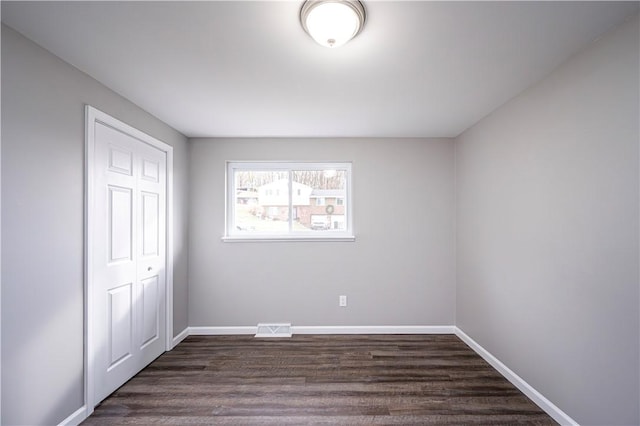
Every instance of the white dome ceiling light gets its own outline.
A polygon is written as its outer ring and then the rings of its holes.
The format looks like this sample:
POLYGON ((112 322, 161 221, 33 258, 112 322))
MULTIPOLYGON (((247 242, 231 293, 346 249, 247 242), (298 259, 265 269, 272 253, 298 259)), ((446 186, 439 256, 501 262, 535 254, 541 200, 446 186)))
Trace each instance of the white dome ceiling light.
POLYGON ((300 17, 301 23, 304 29, 316 42, 325 47, 334 48, 345 44, 359 33, 364 26, 366 15, 364 7, 360 1, 354 0, 306 0, 302 6, 300 13, 300 17))

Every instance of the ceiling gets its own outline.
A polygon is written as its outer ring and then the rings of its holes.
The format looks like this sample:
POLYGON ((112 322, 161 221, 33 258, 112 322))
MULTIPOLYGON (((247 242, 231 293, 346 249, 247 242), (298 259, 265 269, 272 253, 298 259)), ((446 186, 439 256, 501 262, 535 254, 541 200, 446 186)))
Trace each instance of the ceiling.
POLYGON ((189 137, 454 137, 537 81, 567 59, 638 10, 639 2, 476 2, 366 1, 367 21, 363 32, 342 48, 330 49, 317 45, 302 29, 298 19, 302 0, 297 1, 99 2, 2 2, 2 21, 189 137))

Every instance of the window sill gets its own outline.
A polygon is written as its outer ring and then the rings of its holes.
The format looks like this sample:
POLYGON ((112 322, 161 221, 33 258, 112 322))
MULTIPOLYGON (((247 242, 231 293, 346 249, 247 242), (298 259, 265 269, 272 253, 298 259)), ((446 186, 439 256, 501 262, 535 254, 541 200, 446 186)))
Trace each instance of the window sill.
POLYGON ((330 236, 326 235, 322 236, 314 236, 305 235, 301 236, 226 236, 222 237, 222 241, 226 243, 247 242, 355 242, 355 236, 344 235, 336 236, 330 236))

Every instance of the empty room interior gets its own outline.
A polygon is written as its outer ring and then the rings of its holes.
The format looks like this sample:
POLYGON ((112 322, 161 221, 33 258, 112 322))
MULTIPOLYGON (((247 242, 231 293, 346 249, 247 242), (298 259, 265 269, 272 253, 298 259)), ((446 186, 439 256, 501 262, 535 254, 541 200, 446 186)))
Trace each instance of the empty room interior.
POLYGON ((1 424, 11 425, 114 424, 208 424, 529 424, 640 425, 640 2, 298 1, 1 2, 1 424), (203 386, 223 400, 197 399, 200 408, 189 411, 185 385, 169 385, 183 379, 203 386), (168 386, 164 401, 142 415, 136 401, 161 386, 168 386), (458 358, 500 385, 471 384, 458 358), (288 379, 269 378, 269 400, 262 403, 259 379, 276 370, 288 379), (512 389, 496 409, 494 388, 512 389), (531 405, 529 417, 515 413, 522 400, 531 405), (344 12, 345 31, 331 21, 344 12), (261 365, 272 350, 282 359, 261 365), (323 403, 303 399, 317 390, 323 403), (236 407, 231 396, 247 399, 236 407))

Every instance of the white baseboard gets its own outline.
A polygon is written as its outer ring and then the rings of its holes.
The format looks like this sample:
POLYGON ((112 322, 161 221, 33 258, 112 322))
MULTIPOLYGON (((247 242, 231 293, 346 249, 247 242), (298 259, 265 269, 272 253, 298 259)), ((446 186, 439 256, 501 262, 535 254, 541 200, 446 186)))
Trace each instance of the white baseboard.
POLYGON ((179 344, 181 342, 187 337, 189 336, 189 327, 186 327, 183 331, 173 338, 172 343, 172 348, 179 344))
POLYGON ((455 330, 455 326, 291 326, 292 334, 454 334, 455 330))
POLYGON ((257 332, 257 326, 229 326, 217 327, 199 326, 194 327, 188 327, 189 335, 245 335, 250 334, 255 335, 257 332))
POLYGON ((579 424, 525 381, 465 333, 459 327, 454 327, 456 335, 475 351, 479 355, 530 399, 555 420, 562 425, 578 426, 579 424))
POLYGON ((87 418, 87 413, 86 406, 83 406, 77 410, 61 422, 58 426, 76 426, 78 425, 87 418))
MULTIPOLYGON (((455 334, 455 326, 291 326, 291 334, 396 334, 455 334)), ((231 326, 227 327, 188 327, 188 335, 255 335, 257 331, 257 326, 231 326)))

